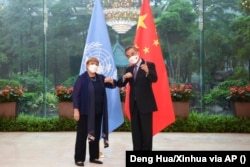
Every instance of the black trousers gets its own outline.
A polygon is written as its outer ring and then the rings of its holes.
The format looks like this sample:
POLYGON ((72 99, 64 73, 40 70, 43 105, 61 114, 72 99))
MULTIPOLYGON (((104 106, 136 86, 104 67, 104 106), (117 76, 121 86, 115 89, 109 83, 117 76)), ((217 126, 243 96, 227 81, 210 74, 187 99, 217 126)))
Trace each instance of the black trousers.
MULTIPOLYGON (((84 163, 86 156, 86 143, 88 132, 88 116, 82 115, 81 115, 79 120, 77 123, 76 144, 75 142, 75 157, 74 155, 75 162, 79 161, 83 161, 84 163)), ((99 144, 100 136, 101 124, 102 114, 99 114, 95 116, 95 140, 91 142, 87 142, 89 143, 89 151, 90 159, 98 159, 99 157, 99 144)))
POLYGON ((131 113, 131 122, 132 134, 133 150, 135 151, 139 151, 143 150, 148 151, 152 151, 152 144, 153 140, 152 133, 152 119, 153 113, 142 113, 138 108, 136 102, 135 102, 133 111, 131 113))

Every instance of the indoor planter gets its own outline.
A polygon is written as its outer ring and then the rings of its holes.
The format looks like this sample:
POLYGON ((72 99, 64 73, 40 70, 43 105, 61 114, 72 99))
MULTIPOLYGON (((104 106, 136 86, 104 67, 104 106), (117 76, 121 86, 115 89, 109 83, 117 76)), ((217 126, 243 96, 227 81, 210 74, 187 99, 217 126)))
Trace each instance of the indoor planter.
POLYGON ((21 87, 12 87, 8 85, 0 91, 0 117, 13 118, 15 118, 17 115, 17 103, 23 95, 23 88, 21 87))
POLYGON ((190 103, 188 102, 181 102, 175 101, 174 103, 173 101, 173 106, 175 114, 176 117, 180 117, 184 118, 188 116, 189 114, 190 103))
POLYGON ((59 117, 64 118, 73 118, 73 106, 72 102, 59 102, 58 105, 58 111, 59 117))
POLYGON ((237 117, 243 117, 250 118, 250 102, 234 102, 233 105, 234 110, 237 117))
POLYGON ((175 114, 176 117, 180 117, 184 118, 188 116, 189 112, 190 104, 190 100, 193 96, 192 85, 188 84, 182 84, 176 85, 178 84, 172 84, 170 87, 171 97, 173 104, 173 106, 175 114))
POLYGON ((56 87, 56 95, 58 99, 58 109, 59 117, 64 118, 73 118, 73 108, 72 99, 73 87, 69 87, 61 86, 61 85, 56 87))
POLYGON ((230 100, 232 102, 233 108, 237 117, 243 117, 250 118, 250 85, 246 85, 248 86, 234 86, 230 87, 229 92, 229 97, 228 95, 227 100, 230 100))

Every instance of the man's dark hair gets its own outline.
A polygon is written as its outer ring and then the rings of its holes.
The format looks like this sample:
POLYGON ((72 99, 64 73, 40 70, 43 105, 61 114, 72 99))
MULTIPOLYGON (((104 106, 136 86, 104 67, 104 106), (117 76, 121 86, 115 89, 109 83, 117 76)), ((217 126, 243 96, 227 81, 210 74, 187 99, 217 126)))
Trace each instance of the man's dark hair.
POLYGON ((138 51, 138 50, 135 46, 131 45, 129 46, 127 46, 125 50, 125 54, 129 49, 132 49, 136 51, 138 51))

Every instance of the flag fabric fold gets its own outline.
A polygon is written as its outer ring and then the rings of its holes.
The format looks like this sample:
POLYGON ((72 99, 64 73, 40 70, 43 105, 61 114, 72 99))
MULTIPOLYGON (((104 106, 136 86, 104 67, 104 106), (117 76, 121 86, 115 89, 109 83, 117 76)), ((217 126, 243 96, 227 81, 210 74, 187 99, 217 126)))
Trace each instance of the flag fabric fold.
MULTIPOLYGON (((99 65, 97 73, 105 75, 107 77, 111 77, 117 80, 117 70, 114 61, 112 49, 105 19, 102 7, 100 0, 95 0, 94 8, 92 13, 89 27, 85 46, 82 59, 80 70, 80 74, 86 71, 86 62, 89 57, 96 57, 99 61, 99 65)), ((108 114, 109 132, 111 132, 118 128, 124 121, 122 109, 120 99, 119 89, 117 88, 112 89, 106 88, 108 105, 108 114)))
MULTIPOLYGON (((172 102, 170 92, 168 77, 166 68, 161 50, 160 43, 158 37, 156 28, 154 22, 149 0, 143 0, 137 25, 136 35, 134 40, 134 44, 139 50, 140 56, 147 61, 151 61, 151 62, 155 63, 158 79, 156 83, 153 83, 153 89, 157 104, 158 109, 159 110, 153 113, 153 135, 154 135, 161 131, 175 121, 175 116, 172 102)), ((129 96, 126 96, 125 103, 125 112, 129 119, 130 118, 129 111, 129 96)), ((127 92, 130 90, 129 86, 127 86, 127 92)))

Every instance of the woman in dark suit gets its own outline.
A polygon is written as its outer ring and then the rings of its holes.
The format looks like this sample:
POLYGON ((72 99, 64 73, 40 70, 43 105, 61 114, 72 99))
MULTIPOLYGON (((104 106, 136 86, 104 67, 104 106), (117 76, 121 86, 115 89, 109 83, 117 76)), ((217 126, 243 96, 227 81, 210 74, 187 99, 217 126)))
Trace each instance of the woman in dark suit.
POLYGON ((77 122, 77 131, 75 149, 75 164, 78 166, 84 166, 84 163, 86 155, 86 141, 88 138, 89 146, 90 162, 92 163, 103 164, 99 159, 99 141, 101 134, 104 139, 104 147, 108 147, 108 121, 107 100, 105 88, 114 88, 114 82, 112 78, 108 78, 100 74, 96 73, 99 63, 98 59, 93 57, 88 59, 86 63, 87 71, 80 75, 76 81, 74 85, 73 94, 73 98, 74 118, 77 122))
POLYGON ((131 120, 132 133, 133 149, 134 151, 141 150, 145 150, 152 151, 152 133, 153 129, 152 124, 153 119, 152 117, 154 111, 157 111, 157 107, 152 87, 152 83, 157 81, 157 74, 155 68, 155 64, 151 62, 147 62, 140 58, 137 48, 133 46, 130 46, 125 49, 125 53, 128 59, 132 66, 128 67, 124 75, 116 83, 118 87, 124 87, 128 82, 130 86, 129 99, 130 99, 129 104, 131 120))

